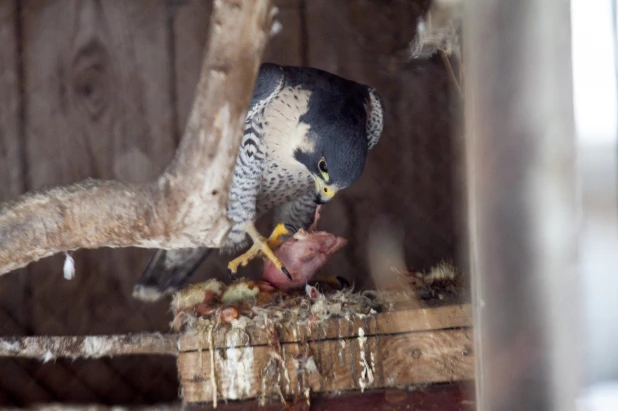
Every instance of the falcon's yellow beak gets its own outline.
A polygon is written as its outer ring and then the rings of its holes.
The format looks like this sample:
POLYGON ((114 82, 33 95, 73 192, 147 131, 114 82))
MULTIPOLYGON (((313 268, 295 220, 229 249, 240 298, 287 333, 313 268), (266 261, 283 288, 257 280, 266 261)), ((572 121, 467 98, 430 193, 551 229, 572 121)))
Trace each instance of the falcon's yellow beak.
POLYGON ((325 181, 318 177, 314 177, 316 184, 316 198, 315 202, 318 204, 323 204, 327 202, 333 198, 338 191, 338 189, 332 185, 328 185, 325 181))

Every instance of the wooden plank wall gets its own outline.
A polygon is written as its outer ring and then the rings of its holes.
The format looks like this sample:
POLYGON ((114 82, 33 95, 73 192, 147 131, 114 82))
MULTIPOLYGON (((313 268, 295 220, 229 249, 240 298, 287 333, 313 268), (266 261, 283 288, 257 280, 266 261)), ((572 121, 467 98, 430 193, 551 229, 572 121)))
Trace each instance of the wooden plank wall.
MULTIPOLYGON (((23 191, 76 181, 88 177, 143 181, 158 174, 171 158, 188 115, 201 62, 211 8, 211 0, 0 0, 0 200, 9 200, 23 191)), ((362 180, 326 207, 321 226, 351 239, 353 243, 331 263, 338 273, 370 286, 367 276, 366 245, 371 222, 379 213, 389 214, 404 230, 407 265, 420 270, 455 255, 456 236, 453 213, 451 167, 454 156, 449 136, 458 109, 450 102, 448 77, 439 59, 410 63, 404 57, 407 44, 413 38, 417 20, 428 1, 393 0, 386 2, 363 0, 277 0, 283 31, 270 41, 264 61, 318 67, 376 87, 383 95, 387 108, 386 127, 382 142, 371 154, 362 180)), ((132 285, 151 256, 148 250, 91 250, 75 252, 77 275, 71 282, 62 278, 62 256, 51 257, 0 279, 0 333, 4 335, 89 334, 166 330, 170 319, 167 302, 145 305, 130 299, 132 285)), ((177 393, 175 364, 161 358, 127 358, 99 361, 40 363, 33 361, 0 360, 0 405, 71 399, 84 402, 139 403, 172 400, 177 393)), ((197 279, 224 273, 225 259, 215 256, 200 269, 197 279)))
MULTIPOLYGON (((0 68, 0 201, 6 201, 16 196, 25 190, 25 179, 22 166, 23 147, 20 139, 21 129, 21 111, 18 51, 18 44, 16 40, 16 8, 14 3, 5 1, 0 3, 0 68)), ((24 270, 20 270, 16 274, 6 278, 0 290, 0 299, 2 307, 0 314, 3 319, 3 331, 19 333, 25 324, 22 302, 24 287, 24 270)))

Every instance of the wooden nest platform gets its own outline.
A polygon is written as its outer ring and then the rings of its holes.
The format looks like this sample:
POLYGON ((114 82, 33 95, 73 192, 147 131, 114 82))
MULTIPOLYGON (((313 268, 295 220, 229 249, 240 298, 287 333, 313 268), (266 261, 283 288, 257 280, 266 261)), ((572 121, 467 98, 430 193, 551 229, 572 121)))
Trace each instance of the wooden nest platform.
POLYGON ((211 403, 215 406, 220 401, 258 399, 263 404, 269 401, 309 401, 312 393, 340 393, 353 390, 364 390, 471 380, 474 376, 473 343, 471 329, 471 310, 469 304, 447 305, 430 308, 409 306, 410 296, 402 292, 353 292, 349 290, 321 291, 309 285, 305 291, 288 294, 266 289, 261 284, 251 281, 238 282, 229 287, 212 280, 184 290, 176 296, 174 304, 175 318, 173 326, 183 332, 179 339, 178 366, 184 399, 188 404, 211 403))
MULTIPOLYGON (((178 292, 173 301, 175 335, 154 333, 99 336, 0 337, 0 356, 34 358, 47 362, 58 358, 93 359, 110 356, 159 354, 177 357, 182 396, 186 405, 210 408, 223 402, 244 400, 307 406, 313 394, 342 395, 348 398, 356 393, 368 390, 390 402, 397 400, 414 401, 426 394, 409 388, 435 389, 441 383, 469 381, 475 379, 470 305, 451 293, 461 286, 447 266, 441 266, 427 275, 406 273, 403 284, 392 291, 371 291, 357 292, 323 283, 295 291, 279 291, 260 281, 240 280, 228 286, 213 279, 178 292)), ((437 396, 460 398, 463 394, 456 389, 437 396)), ((328 400, 321 395, 315 401, 328 400)))

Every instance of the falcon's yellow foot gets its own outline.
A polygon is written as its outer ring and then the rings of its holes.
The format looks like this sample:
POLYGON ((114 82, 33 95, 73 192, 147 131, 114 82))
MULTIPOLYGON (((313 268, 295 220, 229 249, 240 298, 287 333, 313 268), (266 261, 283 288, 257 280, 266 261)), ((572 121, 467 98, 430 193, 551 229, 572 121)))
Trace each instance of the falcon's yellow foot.
POLYGON ((272 250, 270 244, 271 240, 275 243, 281 244, 280 237, 289 233, 290 231, 282 224, 278 225, 273 232, 270 239, 268 240, 261 236, 252 223, 247 227, 247 232, 253 241, 252 247, 246 252, 228 263, 228 271, 231 276, 235 275, 237 273, 238 267, 247 265, 249 261, 261 254, 268 259, 292 281, 292 278, 289 272, 275 255, 272 250))
POLYGON ((282 223, 279 223, 274 229, 270 236, 268 240, 268 245, 271 249, 275 249, 279 247, 283 242, 282 237, 286 235, 293 234, 294 230, 292 227, 282 223))
POLYGON ((247 251, 241 255, 234 259, 228 263, 228 273, 232 279, 237 272, 240 266, 246 266, 250 261, 258 256, 261 250, 260 243, 254 243, 252 247, 247 251))

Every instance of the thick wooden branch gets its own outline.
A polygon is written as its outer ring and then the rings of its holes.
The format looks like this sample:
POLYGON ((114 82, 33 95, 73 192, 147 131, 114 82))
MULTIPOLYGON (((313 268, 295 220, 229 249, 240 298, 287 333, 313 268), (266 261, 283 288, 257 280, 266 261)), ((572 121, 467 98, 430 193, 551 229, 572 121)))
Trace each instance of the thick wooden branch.
POLYGON ((173 334, 148 333, 150 334, 137 334, 102 336, 84 336, 6 337, 0 338, 0 356, 31 358, 38 358, 46 362, 57 358, 69 358, 73 359, 82 358, 97 358, 122 355, 171 355, 176 356, 178 352, 178 336, 173 334))
POLYGON ((83 248, 139 246, 166 249, 199 246, 218 247, 231 225, 225 214, 233 170, 242 135, 242 126, 270 26, 271 0, 216 0, 214 5, 207 48, 194 104, 183 138, 173 161, 156 181, 145 185, 131 185, 118 182, 89 180, 68 186, 25 195, 0 207, 0 275, 55 253, 83 248))
POLYGON ((164 232, 165 227, 161 219, 156 216, 156 207, 153 197, 155 191, 152 186, 138 187, 114 181, 87 180, 67 187, 58 187, 39 193, 27 194, 0 207, 0 271, 4 273, 23 266, 30 262, 63 251, 81 248, 94 248, 102 246, 117 247, 136 245, 145 246, 156 243, 153 235, 164 232))

